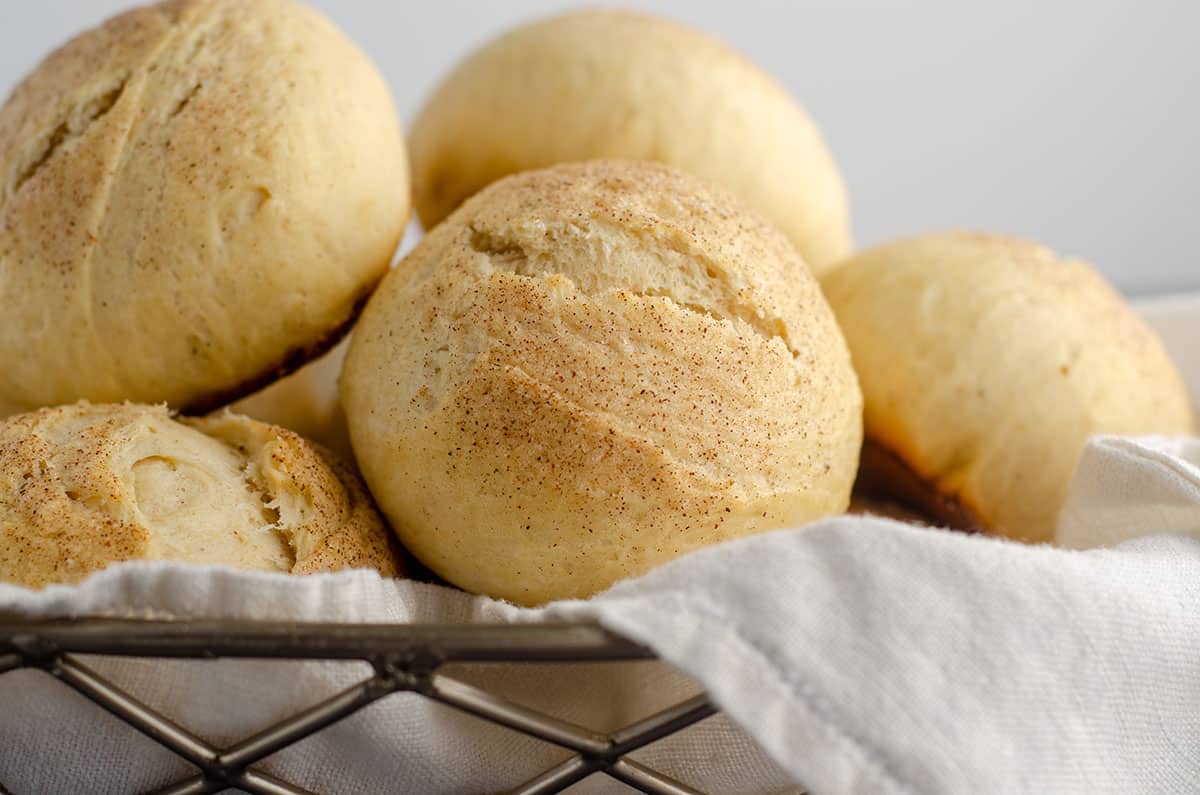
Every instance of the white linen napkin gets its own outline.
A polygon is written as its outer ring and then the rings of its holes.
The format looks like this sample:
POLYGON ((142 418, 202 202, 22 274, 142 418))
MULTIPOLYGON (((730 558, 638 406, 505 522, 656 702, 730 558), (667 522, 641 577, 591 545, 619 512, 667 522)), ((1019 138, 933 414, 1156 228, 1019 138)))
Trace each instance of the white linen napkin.
POLYGON ((1200 533, 1200 438, 1145 437, 1133 439, 1102 435, 1092 439, 1082 455, 1058 521, 1056 543, 1061 546, 1080 549, 1115 545, 1133 538, 1156 533, 1200 533))
MULTIPOLYGON (((725 713, 633 756, 693 786, 715 793, 787 793, 800 784, 816 793, 1195 793, 1200 781, 1200 534, 1200 474, 1196 441, 1098 438, 1081 461, 1059 529, 1064 543, 1090 547, 1150 534, 1108 549, 1077 550, 1025 545, 864 517, 841 517, 699 551, 594 598, 527 610, 433 585, 385 580, 363 571, 300 578, 158 563, 131 563, 111 568, 74 587, 53 587, 37 592, 0 584, 0 612, 30 617, 93 615, 400 622, 592 620, 655 649, 666 663, 552 666, 457 666, 454 675, 578 723, 609 731, 682 699, 704 685, 725 713)), ((263 763, 266 770, 320 792, 480 793, 512 787, 565 757, 566 753, 409 694, 390 697, 263 763)), ((17 795, 64 792, 123 793, 165 784, 187 773, 189 767, 38 670, 0 675, 0 781, 17 795)), ((362 665, 249 661, 147 661, 91 658, 93 668, 212 742, 229 745, 363 677, 362 665)), ((603 777, 592 777, 571 792, 626 792, 603 777)))

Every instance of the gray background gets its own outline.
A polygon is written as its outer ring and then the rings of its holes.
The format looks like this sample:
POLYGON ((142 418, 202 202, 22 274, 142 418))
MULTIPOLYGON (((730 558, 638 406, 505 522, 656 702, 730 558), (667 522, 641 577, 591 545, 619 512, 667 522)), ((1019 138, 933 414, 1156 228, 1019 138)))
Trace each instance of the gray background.
MULTIPOLYGON (((906 4, 847 2, 628 0, 624 5, 661 13, 720 35, 783 80, 820 123, 849 183, 857 242, 863 245, 945 227, 975 227, 1040 239, 1062 252, 1090 259, 1129 294, 1142 294, 1200 288, 1200 222, 1200 161, 1195 150, 1200 131, 1200 2, 1026 2, 927 0, 906 4)), ((522 20, 580 3, 521 0, 499 3, 440 0, 418 3, 316 0, 319 5, 373 56, 390 82, 405 120, 410 122, 424 97, 457 59, 493 34, 522 20)), ((48 49, 126 5, 122 0, 0 0, 0 91, 6 92, 48 49)))

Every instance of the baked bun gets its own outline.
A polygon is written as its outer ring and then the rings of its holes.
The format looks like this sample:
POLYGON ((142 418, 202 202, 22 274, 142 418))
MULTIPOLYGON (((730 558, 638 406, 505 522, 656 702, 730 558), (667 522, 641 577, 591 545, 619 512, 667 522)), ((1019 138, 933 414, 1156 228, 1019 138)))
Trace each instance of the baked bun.
POLYGON ((0 111, 0 336, 0 415, 77 400, 163 402, 195 413, 223 404, 286 372, 336 342, 389 264, 410 210, 405 145, 388 88, 366 56, 319 14, 286 0, 181 0, 129 11, 80 36, 49 56, 15 91, 0 111))
POLYGON ((462 588, 527 604, 588 595, 696 548, 845 510, 861 442, 861 397, 842 336, 814 279, 785 237, 732 196, 682 172, 647 162, 593 162, 510 176, 484 190, 432 231, 384 281, 355 329, 340 386, 354 449, 367 481, 406 547, 438 574, 462 588))
POLYGON ((82 402, 15 416, 0 423, 0 579, 29 587, 75 582, 112 563, 129 560, 164 560, 303 574, 369 566, 390 577, 399 571, 385 528, 364 487, 348 468, 292 432, 229 413, 202 419, 175 419, 163 406, 89 404, 82 402))
POLYGON ((1028 541, 1049 541, 1074 468, 1087 438, 1093 434, 1190 433, 1193 427, 1186 390, 1158 339, 1095 271, 1083 262, 1061 259, 1039 244, 982 234, 946 233, 885 245, 860 254, 837 267, 823 279, 823 286, 849 343, 864 394, 866 437, 882 450, 882 460, 897 459, 930 488, 988 531, 1028 541))
POLYGON ((749 61, 713 38, 677 24, 636 13, 592 10, 571 13, 526 25, 485 45, 461 64, 437 89, 416 120, 411 135, 417 210, 427 230, 482 187, 507 174, 564 162, 607 158, 655 160, 707 178, 740 195, 784 231, 816 273, 850 252, 847 198, 841 175, 815 124, 783 87, 749 61))
POLYGON ((337 379, 342 367, 349 341, 347 337, 333 349, 256 393, 240 400, 230 406, 229 410, 267 423, 281 426, 319 443, 346 460, 352 460, 352 455, 344 415, 338 398, 337 379))

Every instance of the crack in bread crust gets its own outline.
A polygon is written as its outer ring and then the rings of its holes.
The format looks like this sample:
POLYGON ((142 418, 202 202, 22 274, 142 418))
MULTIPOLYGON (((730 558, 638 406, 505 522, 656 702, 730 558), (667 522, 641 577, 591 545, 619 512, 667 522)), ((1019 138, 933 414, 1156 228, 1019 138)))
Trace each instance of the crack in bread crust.
POLYGON ((36 176, 37 172, 65 146, 85 135, 92 126, 110 112, 120 100, 129 82, 128 75, 119 79, 115 85, 86 102, 77 104, 68 111, 52 130, 43 136, 44 142, 38 149, 38 154, 18 170, 7 193, 7 198, 17 194, 23 186, 36 176))
MULTIPOLYGON (((602 292, 623 292, 639 296, 668 298, 680 308, 720 320, 739 320, 764 339, 780 339, 793 357, 799 356, 783 319, 753 306, 740 298, 740 291, 731 284, 727 270, 711 257, 692 247, 683 245, 667 236, 641 233, 614 224, 602 218, 590 217, 584 229, 586 233, 612 235, 641 245, 639 253, 650 255, 664 248, 697 266, 697 271, 702 272, 710 284, 719 287, 713 292, 726 299, 727 307, 708 305, 682 299, 666 287, 641 290, 622 289, 614 284, 602 292)), ((469 248, 486 256, 496 269, 533 277, 555 275, 567 278, 585 295, 595 298, 595 293, 586 289, 567 273, 556 270, 538 270, 521 266, 538 257, 537 251, 531 254, 527 246, 512 235, 482 228, 474 221, 467 224, 469 248)))

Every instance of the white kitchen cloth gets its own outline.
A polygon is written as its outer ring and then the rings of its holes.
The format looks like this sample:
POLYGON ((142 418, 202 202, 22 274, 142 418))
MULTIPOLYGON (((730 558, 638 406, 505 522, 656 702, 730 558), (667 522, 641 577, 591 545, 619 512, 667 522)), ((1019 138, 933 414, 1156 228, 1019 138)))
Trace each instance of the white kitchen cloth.
POLYGON ((1198 529, 1197 507, 1200 503, 1200 438, 1153 438, 1131 439, 1102 435, 1093 439, 1081 459, 1058 521, 1056 544, 1072 548, 1110 546, 1152 532, 1190 532, 1198 529))
MULTIPOLYGON (((594 598, 529 611, 440 587, 355 572, 301 578, 136 562, 102 572, 79 586, 32 591, 0 586, 0 608, 29 617, 92 614, 351 621, 492 621, 590 619, 646 644, 704 685, 726 713, 635 758, 711 793, 786 792, 791 778, 817 793, 1196 792, 1200 789, 1200 537, 1185 534, 1200 531, 1200 469, 1162 453, 1172 441, 1099 439, 1087 449, 1065 528, 1104 520, 1112 500, 1082 504, 1078 496, 1107 493, 1117 473, 1122 527, 1169 533, 1089 552, 1030 546, 864 517, 841 517, 702 550, 594 598)), ((270 759, 266 769, 322 793, 477 793, 513 786, 560 759, 565 753, 409 694, 394 696, 270 759)), ((0 676, 0 778, 14 793, 127 792, 168 783, 188 767, 37 670, 0 676)), ((94 660, 94 667, 213 742, 231 743, 361 677, 365 669, 328 663, 235 662, 94 660)), ((462 667, 453 674, 580 723, 610 730, 695 692, 688 679, 657 662, 615 665, 462 667)), ((578 792, 625 791, 594 776, 578 792)))

